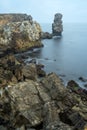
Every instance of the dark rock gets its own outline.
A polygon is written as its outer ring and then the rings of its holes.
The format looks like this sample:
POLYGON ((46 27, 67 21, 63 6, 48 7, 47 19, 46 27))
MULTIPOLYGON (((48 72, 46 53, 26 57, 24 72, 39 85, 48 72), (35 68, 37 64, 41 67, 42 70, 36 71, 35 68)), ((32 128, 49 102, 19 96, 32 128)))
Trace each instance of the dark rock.
POLYGON ((87 99, 87 90, 86 90, 82 88, 80 88, 80 86, 74 81, 72 80, 68 82, 67 87, 68 88, 72 91, 75 92, 75 93, 80 95, 82 99, 87 99))
POLYGON ((43 70, 44 66, 45 65, 38 64, 36 65, 37 71, 37 75, 40 77, 45 77, 46 76, 46 72, 43 70))
POLYGON ((47 32, 42 32, 41 35, 41 39, 51 39, 52 38, 52 34, 51 34, 47 32))
POLYGON ((61 122, 58 115, 58 109, 54 101, 52 102, 47 102, 44 106, 44 129, 47 130, 52 130, 50 129, 55 130, 61 130, 59 129, 64 130, 72 130, 68 125, 61 122))
POLYGON ((80 80, 83 82, 87 82, 87 79, 83 78, 84 77, 79 77, 79 81, 80 80))
POLYGON ((75 91, 79 92, 77 91, 81 88, 80 87, 74 80, 70 80, 67 84, 67 87, 71 89, 71 90, 77 92, 75 91))
POLYGON ((87 87, 87 84, 85 84, 84 87, 87 87))
POLYGON ((0 126, 0 130, 6 130, 8 129, 3 126, 0 126))
POLYGON ((58 13, 56 13, 54 17, 54 23, 52 25, 52 32, 53 36, 61 36, 63 30, 62 19, 62 14, 58 13))
POLYGON ((36 59, 32 59, 28 62, 31 63, 37 64, 35 63, 37 63, 36 59))

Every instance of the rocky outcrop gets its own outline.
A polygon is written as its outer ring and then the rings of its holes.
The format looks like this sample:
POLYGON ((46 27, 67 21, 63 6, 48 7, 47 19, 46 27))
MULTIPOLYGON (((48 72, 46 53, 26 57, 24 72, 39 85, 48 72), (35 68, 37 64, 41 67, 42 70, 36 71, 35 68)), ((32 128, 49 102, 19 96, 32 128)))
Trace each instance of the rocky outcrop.
POLYGON ((10 54, 6 56, 1 58, 0 59, 0 129, 11 130, 83 130, 87 128, 87 90, 81 89, 78 84, 74 81, 72 80, 68 82, 67 87, 65 87, 59 77, 54 73, 50 73, 46 75, 46 74, 43 69, 44 66, 40 64, 36 64, 35 59, 26 64, 17 60, 14 55, 10 54))
POLYGON ((0 48, 6 48, 7 50, 11 50, 15 52, 24 51, 30 48, 37 47, 41 47, 42 45, 40 40, 41 34, 41 28, 39 24, 37 22, 33 21, 31 16, 25 15, 19 15, 15 14, 17 15, 1 15, 0 17, 2 17, 0 29, 0 48), (4 21, 2 24, 3 19, 4 21))
POLYGON ((2 25, 2 26, 8 23, 12 22, 16 22, 29 21, 32 25, 33 21, 32 16, 31 15, 23 14, 0 14, 0 25, 2 25))
POLYGON ((52 38, 52 34, 47 32, 42 32, 41 35, 41 39, 51 39, 52 38))
MULTIPOLYGON (((77 129, 78 130, 82 130, 86 127, 87 119, 87 102, 86 98, 87 94, 83 99, 79 94, 74 91, 71 91, 70 87, 65 88, 58 76, 54 73, 51 73, 47 75, 43 79, 39 80, 38 79, 36 74, 35 78, 31 78, 29 74, 32 72, 33 76, 37 73, 34 64, 30 67, 26 66, 22 72, 25 78, 22 79, 22 81, 20 80, 15 83, 9 83, 5 86, 3 91, 0 97, 0 119, 1 125, 8 128, 9 130, 13 130, 21 129, 25 130, 31 129, 38 130, 42 129, 43 130, 51 130, 49 129, 56 130, 54 129, 61 130, 73 130, 77 129), (29 69, 31 70, 27 72, 28 68, 29 69)), ((70 83, 67 85, 70 86, 70 83)))
POLYGON ((56 13, 54 17, 54 21, 52 25, 52 32, 53 36, 61 36, 63 30, 62 19, 62 14, 58 13, 56 13))

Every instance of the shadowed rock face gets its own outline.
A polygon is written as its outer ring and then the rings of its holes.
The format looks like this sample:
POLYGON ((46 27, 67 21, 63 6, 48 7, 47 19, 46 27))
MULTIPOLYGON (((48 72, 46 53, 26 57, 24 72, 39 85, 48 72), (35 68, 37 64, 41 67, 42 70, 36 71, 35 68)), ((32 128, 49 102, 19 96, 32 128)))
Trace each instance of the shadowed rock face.
POLYGON ((14 14, 9 15, 9 14, 7 15, 3 14, 5 15, 0 15, 0 47, 3 48, 7 48, 14 49, 12 50, 17 52, 21 51, 25 51, 27 49, 34 47, 40 47, 42 45, 40 41, 41 32, 41 28, 39 24, 35 21, 33 21, 32 17, 30 15, 22 14, 14 14))
POLYGON ((54 17, 54 21, 52 25, 52 30, 53 36, 61 36, 62 31, 63 31, 62 18, 62 14, 58 13, 56 13, 54 17))

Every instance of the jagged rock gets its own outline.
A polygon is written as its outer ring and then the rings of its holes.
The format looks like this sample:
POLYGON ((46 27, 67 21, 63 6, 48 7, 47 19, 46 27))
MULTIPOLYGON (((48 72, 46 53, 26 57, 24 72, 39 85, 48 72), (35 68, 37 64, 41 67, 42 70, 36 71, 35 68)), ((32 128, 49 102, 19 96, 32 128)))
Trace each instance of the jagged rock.
MULTIPOLYGON (((10 95, 8 96, 12 97, 12 100, 13 98, 15 102, 16 100, 16 107, 19 112, 19 113, 16 118, 17 118, 16 121, 16 123, 20 124, 19 123, 18 121, 21 119, 21 125, 24 124, 24 125, 29 124, 31 126, 35 126, 41 123, 43 119, 42 118, 42 113, 41 115, 42 111, 43 101, 41 100, 43 100, 40 95, 42 94, 40 94, 41 90, 38 88, 41 88, 39 83, 35 82, 33 80, 29 80, 26 82, 19 83, 9 88, 9 93, 10 95)), ((44 99, 45 100, 46 93, 42 91, 45 94, 44 99)))
POLYGON ((32 23, 33 21, 33 19, 31 15, 23 14, 0 14, 0 25, 4 25, 10 22, 20 22, 28 20, 28 21, 32 23))
POLYGON ((87 100, 87 90, 84 89, 79 86, 75 81, 72 80, 68 82, 67 87, 68 88, 72 91, 75 92, 75 93, 80 95, 82 99, 87 100))
POLYGON ((37 72, 36 65, 32 63, 33 64, 31 64, 24 66, 22 70, 24 78, 27 79, 29 79, 36 80, 37 76, 37 72))
MULTIPOLYGON (((0 30, 0 47, 2 48, 6 48, 8 50, 12 50, 14 52, 24 51, 30 48, 37 47, 41 47, 42 45, 40 39, 42 30, 41 32, 41 28, 39 24, 35 21, 33 21, 31 16, 23 15, 23 19, 22 17, 22 13, 20 17, 20 15, 16 16, 18 15, 7 15, 7 16, 5 21, 8 21, 4 23, 7 23, 2 26, 2 25, 1 23, 0 30), (7 19, 9 19, 7 18, 7 17, 11 17, 10 20, 6 20, 7 19), (17 21, 16 18, 16 17, 18 17, 17 21), (16 19, 16 23, 15 21, 16 19)), ((4 18, 5 16, 6 15, 2 15, 2 18, 4 18)))
POLYGON ((47 102, 44 106, 44 129, 47 130, 52 130, 50 129, 55 130, 72 130, 71 127, 68 126, 68 125, 61 122, 59 116, 59 112, 57 107, 54 101, 52 102, 47 102))
POLYGON ((46 73, 43 69, 44 65, 40 64, 38 64, 36 65, 37 71, 37 75, 40 77, 42 77, 46 76, 46 73))
POLYGON ((19 82, 11 84, 7 83, 9 84, 4 88, 3 92, 0 96, 0 119, 1 125, 5 125, 10 130, 14 128, 21 128, 21 126, 26 126, 24 127, 29 129, 33 128, 36 129, 51 130, 49 129, 56 130, 73 130, 74 127, 75 129, 80 130, 80 122, 81 124, 81 129, 86 125, 87 121, 87 100, 85 100, 77 93, 73 91, 71 91, 69 87, 65 88, 59 77, 54 73, 51 73, 45 76, 43 79, 39 80, 36 78, 35 80, 31 79, 30 81, 28 73, 30 74, 32 72, 35 76, 36 71, 35 66, 35 64, 31 64, 33 65, 30 68, 29 66, 25 67, 26 70, 25 74, 24 71, 22 73, 26 76, 26 80, 24 81, 19 82), (31 71, 26 72, 29 68, 31 71), (74 119, 78 120, 76 121, 76 123, 74 119))
POLYGON ((61 36, 63 30, 62 19, 62 14, 58 13, 56 13, 54 17, 54 23, 52 25, 52 32, 53 36, 61 36))
POLYGON ((44 86, 48 91, 49 89, 49 93, 47 94, 50 94, 51 98, 55 100, 55 99, 58 100, 62 100, 64 95, 65 98, 66 94, 66 88, 65 90, 64 86, 61 81, 59 77, 58 79, 58 77, 55 73, 51 73, 49 74, 41 81, 44 86), (63 92, 63 96, 62 94, 63 92))
POLYGON ((47 32, 42 32, 41 35, 41 39, 51 39, 52 38, 52 34, 51 34, 47 32))

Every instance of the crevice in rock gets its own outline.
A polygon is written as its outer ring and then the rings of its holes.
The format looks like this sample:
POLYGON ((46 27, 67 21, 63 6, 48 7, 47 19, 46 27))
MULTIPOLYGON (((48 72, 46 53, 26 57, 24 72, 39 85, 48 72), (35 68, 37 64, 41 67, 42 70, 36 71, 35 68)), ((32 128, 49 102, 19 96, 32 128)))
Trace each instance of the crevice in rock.
POLYGON ((43 122, 41 122, 41 123, 33 127, 30 127, 36 129, 34 130, 39 130, 43 129, 43 122))
POLYGON ((65 111, 64 113, 60 112, 59 115, 60 119, 63 123, 68 124, 71 126, 73 126, 72 122, 71 121, 67 116, 67 113, 65 111))

